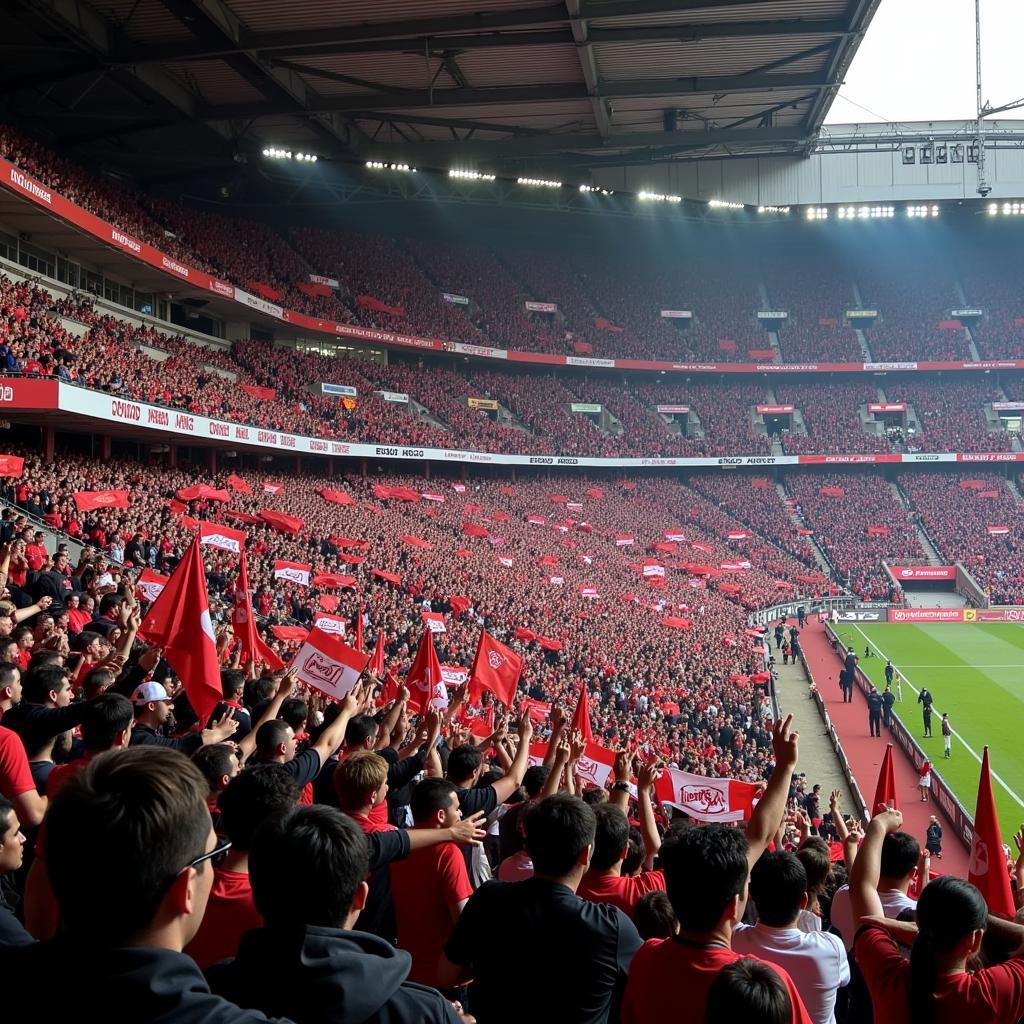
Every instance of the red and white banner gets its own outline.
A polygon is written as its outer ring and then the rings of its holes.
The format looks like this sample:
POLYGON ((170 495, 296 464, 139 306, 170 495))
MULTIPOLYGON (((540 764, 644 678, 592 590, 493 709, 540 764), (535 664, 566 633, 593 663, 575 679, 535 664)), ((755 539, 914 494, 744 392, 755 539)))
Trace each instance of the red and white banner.
POLYGON ((579 589, 580 596, 589 599, 599 599, 600 595, 596 588, 589 586, 584 586, 579 589))
POLYGON ((548 584, 552 586, 564 586, 564 577, 559 575, 548 575, 547 580, 548 584))
POLYGON ((281 579, 304 586, 309 586, 312 565, 281 560, 275 560, 273 568, 275 579, 281 579))
POLYGON ((867 409, 869 413, 886 413, 907 412, 907 403, 901 402, 899 403, 869 403, 867 409))
POLYGON ((447 632, 443 614, 431 612, 422 612, 421 617, 422 621, 430 630, 433 634, 441 634, 447 632))
POLYGON ((889 608, 889 623, 912 623, 976 621, 973 615, 970 619, 965 620, 965 612, 973 612, 973 609, 953 608, 889 608))
POLYGON ((998 411, 1024 411, 1024 402, 1006 401, 1008 402, 993 402, 992 405, 993 410, 998 411))
POLYGON ((1010 533, 1010 527, 1005 525, 987 525, 987 531, 990 536, 995 536, 1006 535, 1010 533))
POLYGON ((445 686, 458 687, 465 685, 469 678, 469 669, 463 666, 441 665, 441 678, 445 686))
POLYGON ((136 583, 136 590, 145 600, 150 602, 155 601, 164 588, 170 577, 159 574, 151 568, 146 568, 141 573, 136 583))
POLYGON ((547 302, 531 301, 526 301, 525 306, 526 310, 532 312, 554 313, 557 312, 557 304, 547 302))
POLYGON ((446 499, 442 494, 424 492, 420 494, 423 500, 438 503, 445 503, 446 499))
POLYGON ((891 566, 890 571, 893 577, 900 582, 956 580, 956 566, 934 566, 918 565, 916 566, 891 566))
POLYGON ((615 752, 602 747, 592 741, 587 741, 584 755, 577 762, 575 773, 580 780, 600 788, 604 788, 614 766, 615 752))
POLYGON ((656 406, 656 412, 664 414, 688 414, 690 411, 690 407, 686 405, 661 404, 656 406))
POLYGON ((244 531, 236 530, 220 524, 200 521, 200 545, 209 546, 237 554, 245 547, 246 535, 244 531))
POLYGON ((343 617, 325 612, 317 612, 313 622, 314 628, 336 636, 345 636, 347 632, 348 621, 343 617))
POLYGON ((632 546, 635 542, 635 538, 630 535, 621 535, 615 537, 615 546, 619 547, 632 546))
POLYGON ((667 768, 657 782, 657 795, 663 802, 680 809, 696 820, 721 823, 737 822, 749 819, 754 807, 757 785, 726 778, 703 777, 673 768, 667 768))
POLYGON ((275 495, 282 492, 284 490, 284 486, 282 483, 266 481, 262 484, 262 491, 268 494, 275 495))
POLYGON ((321 629, 314 628, 308 635, 291 664, 298 681, 314 688, 337 700, 344 698, 355 686, 370 659, 368 655, 356 651, 335 637, 321 629))
POLYGON ((768 404, 756 405, 756 412, 762 415, 769 414, 767 415, 792 414, 795 410, 795 405, 781 404, 774 405, 768 404))
POLYGON ((646 578, 664 578, 666 573, 664 565, 644 565, 642 568, 642 575, 646 578))

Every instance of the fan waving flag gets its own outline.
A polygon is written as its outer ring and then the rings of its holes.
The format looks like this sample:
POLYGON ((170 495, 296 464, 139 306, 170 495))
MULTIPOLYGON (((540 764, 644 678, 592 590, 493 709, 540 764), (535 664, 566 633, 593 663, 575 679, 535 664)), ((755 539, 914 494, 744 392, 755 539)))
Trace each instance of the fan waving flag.
POLYGON ((0 477, 9 478, 18 478, 22 476, 24 464, 24 458, 17 455, 0 455, 0 477))
POLYGON ((424 710, 428 705, 443 709, 448 706, 447 688, 443 680, 440 663, 434 647, 432 630, 427 627, 422 635, 415 657, 406 679, 406 687, 410 690, 409 706, 411 710, 419 711, 424 710))
POLYGON ((337 700, 344 698, 356 685, 369 660, 368 656, 354 650, 339 639, 315 627, 307 637, 292 662, 292 667, 298 681, 314 688, 337 700))
POLYGON ((82 491, 74 492, 72 496, 79 512, 89 511, 101 508, 122 508, 127 509, 129 505, 129 492, 125 490, 108 490, 104 491, 82 491))
POLYGON ((995 806, 989 759, 989 750, 987 745, 984 749, 978 789, 976 809, 968 870, 968 881, 980 890, 991 912, 1012 920, 1015 913, 1014 901, 1009 876, 1005 869, 1002 839, 995 806))
POLYGON ((364 649, 364 644, 363 623, 365 606, 361 601, 357 608, 355 627, 355 643, 356 649, 361 653, 364 649))
POLYGON ((593 742, 593 736, 589 713, 589 699, 585 681, 581 686, 577 704, 571 724, 571 729, 573 733, 579 732, 588 743, 593 742))
POLYGON ((169 578, 158 573, 154 569, 144 568, 136 583, 136 591, 148 602, 155 601, 162 591, 167 583, 169 578))
POLYGON ((242 663, 251 665, 255 668, 258 664, 265 664, 270 670, 277 670, 284 667, 284 663, 278 656, 259 636, 251 603, 245 551, 243 546, 241 552, 239 573, 236 579, 231 612, 231 624, 240 643, 242 663))
POLYGON ((196 537, 159 595, 150 608, 139 630, 150 642, 163 648, 164 656, 181 680, 190 702, 200 722, 205 724, 223 695, 220 679, 220 670, 199 541, 196 537))
POLYGON ((280 560, 275 560, 273 566, 275 579, 282 579, 300 585, 308 587, 310 583, 311 565, 307 564, 280 560))
POLYGON ((507 708, 512 706, 523 664, 522 658, 515 652, 492 637, 485 629, 481 633, 469 681, 469 701, 476 704, 485 689, 491 691, 507 708))
POLYGON ((614 766, 615 752, 602 747, 591 741, 587 741, 585 752, 576 764, 575 773, 578 778, 587 783, 603 788, 612 772, 614 766))
POLYGON ((200 543, 205 546, 210 546, 236 554, 244 550, 246 539, 246 535, 244 531, 237 530, 215 523, 200 521, 200 543))
POLYGON ((694 775, 674 768, 668 768, 656 782, 656 794, 661 801, 682 810, 691 817, 706 822, 736 822, 749 819, 753 809, 757 788, 756 784, 740 782, 729 778, 717 778, 694 775))
POLYGON ((377 635, 374 652, 369 663, 369 671, 379 678, 383 675, 385 662, 384 643, 384 634, 380 630, 377 635))
POLYGON ((870 809, 873 816, 885 809, 898 809, 897 795, 893 757, 893 743, 888 743, 886 749, 877 782, 873 804, 870 809))

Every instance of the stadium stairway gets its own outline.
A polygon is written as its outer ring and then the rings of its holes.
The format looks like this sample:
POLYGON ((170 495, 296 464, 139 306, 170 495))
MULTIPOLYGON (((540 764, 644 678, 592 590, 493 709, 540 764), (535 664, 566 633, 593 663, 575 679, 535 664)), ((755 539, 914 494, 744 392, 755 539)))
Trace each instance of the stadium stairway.
MULTIPOLYGON (((874 362, 874 357, 869 346, 866 333, 860 329, 855 329, 855 333, 857 337, 859 346, 865 362, 874 362)), ((854 301, 854 308, 859 309, 864 309, 862 298, 856 281, 852 281, 851 285, 854 301)))
MULTIPOLYGON (((927 565, 938 566, 947 564, 939 552, 937 548, 919 521, 911 514, 910 518, 919 542, 927 557, 927 565)), ((912 513, 911 503, 906 495, 895 481, 890 481, 889 485, 896 499, 901 506, 912 513)))
MULTIPOLYGON (((786 507, 790 519, 798 529, 805 529, 807 525, 805 518, 796 511, 796 501, 788 492, 784 484, 779 481, 776 485, 776 489, 782 503, 786 507)), ((809 542, 816 561, 826 576, 830 579, 837 577, 834 568, 815 538, 812 534, 806 538, 809 542)))
MULTIPOLYGON (((823 623, 811 622, 801 633, 801 643, 810 671, 850 763, 851 769, 866 801, 870 802, 874 793, 888 734, 883 726, 882 738, 870 738, 866 698, 859 688, 855 688, 853 703, 842 702, 838 679, 841 662, 830 646, 823 623)), ((904 814, 903 830, 915 836, 922 845, 930 815, 935 813, 943 828, 943 859, 932 866, 940 873, 952 873, 966 878, 968 862, 968 852, 934 801, 920 802, 917 784, 918 773, 899 747, 895 747, 894 761, 899 810, 904 814)), ((921 726, 913 692, 904 686, 904 703, 896 708, 906 718, 912 729, 921 726)), ((798 722, 802 729, 810 727, 798 722)))

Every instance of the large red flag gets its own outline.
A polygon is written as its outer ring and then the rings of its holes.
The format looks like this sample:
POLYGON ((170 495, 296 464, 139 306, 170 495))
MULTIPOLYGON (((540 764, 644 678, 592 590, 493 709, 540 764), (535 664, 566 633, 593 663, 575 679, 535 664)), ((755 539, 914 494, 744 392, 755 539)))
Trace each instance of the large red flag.
POLYGON ((364 604, 360 603, 357 609, 355 633, 355 646, 357 651, 362 652, 364 648, 363 621, 364 604))
POLYGON ((571 732, 581 732, 583 737, 588 743, 593 742, 593 736, 589 714, 589 701, 586 683, 583 681, 571 725, 571 732))
POLYGON ((235 584, 231 614, 231 621, 235 634, 241 645, 242 662, 251 664, 255 668, 260 662, 272 670, 284 668, 284 663, 277 655, 260 637, 257 630, 250 597, 245 548, 241 548, 239 572, 235 584))
POLYGON ((427 628, 422 635, 415 657, 406 679, 406 685, 410 692, 409 706, 411 710, 425 710, 429 704, 440 707, 447 707, 447 689, 442 677, 441 667, 433 644, 433 631, 427 628))
POLYGON ((870 809, 872 815, 878 814, 882 808, 898 809, 897 795, 893 757, 893 744, 888 742, 878 778, 873 803, 870 809))
POLYGON ((384 635, 381 629, 377 635, 375 649, 367 670, 379 679, 383 675, 385 658, 384 649, 384 635))
POLYGON ((980 890, 991 912, 1012 920, 1015 913, 1014 901, 1009 876, 1006 870, 1001 834, 995 807, 991 778, 988 746, 984 750, 978 789, 973 835, 968 868, 968 880, 980 890))
POLYGON ((474 704, 480 697, 485 689, 490 690, 507 708, 512 706, 523 665, 522 658, 515 652, 489 635, 486 630, 482 630, 480 636, 478 647, 469 680, 469 701, 474 704))
POLYGON ((160 594, 151 606, 139 630, 151 642, 163 648, 164 655, 182 681, 187 696, 200 722, 205 725, 211 713, 222 698, 222 691, 215 636, 210 615, 209 602, 198 535, 192 542, 160 594))

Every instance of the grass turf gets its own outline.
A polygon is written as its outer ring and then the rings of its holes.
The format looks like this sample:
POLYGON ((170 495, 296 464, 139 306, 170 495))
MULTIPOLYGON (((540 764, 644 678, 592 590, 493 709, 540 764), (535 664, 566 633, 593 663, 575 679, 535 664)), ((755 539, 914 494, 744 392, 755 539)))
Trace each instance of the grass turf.
MULTIPOLYGON (((888 657, 903 679, 903 702, 893 708, 970 813, 974 814, 982 748, 989 745, 992 770, 1002 781, 992 781, 1004 841, 1012 846, 1011 836, 1024 822, 1024 749, 1020 734, 1024 723, 1024 626, 1016 624, 839 624, 836 633, 857 652, 861 667, 880 690, 885 688, 884 666, 888 657), (921 709, 915 691, 927 686, 934 698, 931 739, 924 739, 921 709), (950 760, 942 759, 941 712, 948 712, 954 733, 950 760), (870 643, 877 657, 864 658, 864 650, 870 643)), ((876 780, 860 780, 871 791, 876 780)))

